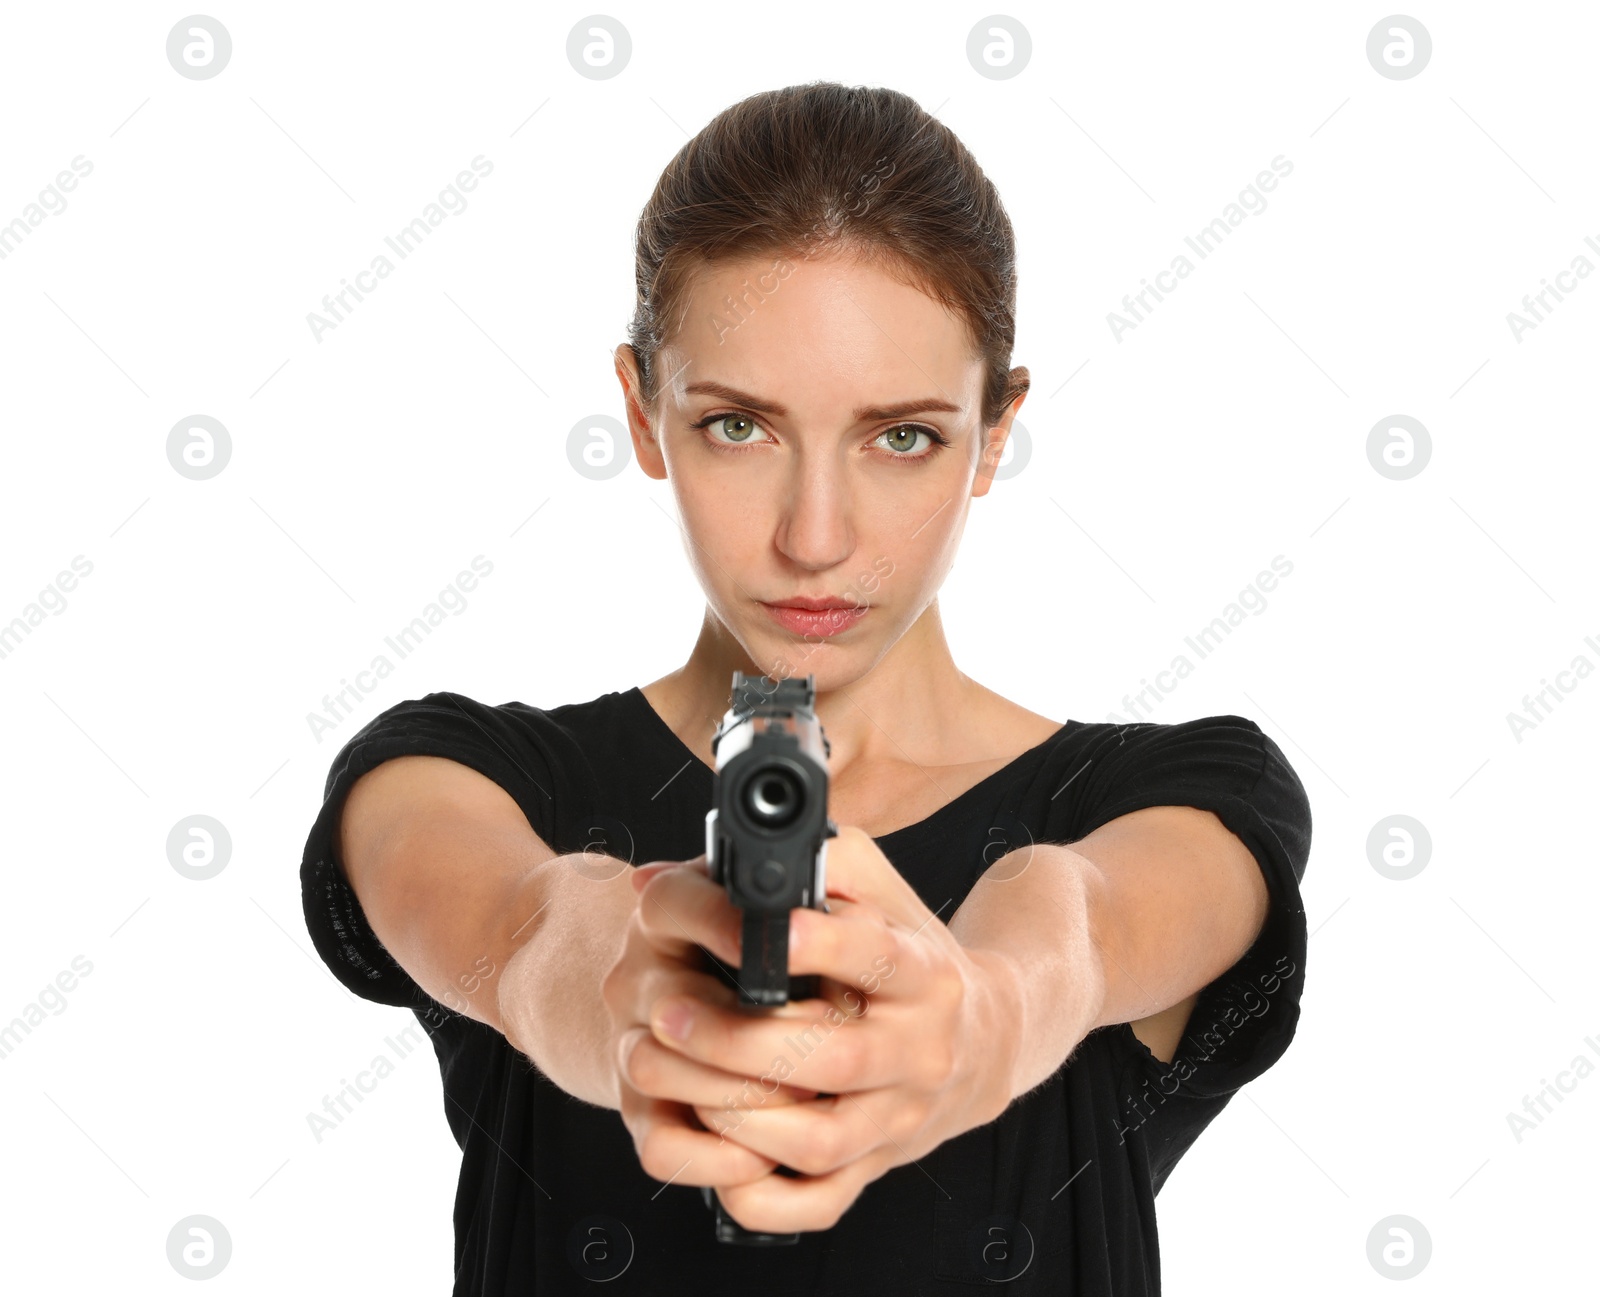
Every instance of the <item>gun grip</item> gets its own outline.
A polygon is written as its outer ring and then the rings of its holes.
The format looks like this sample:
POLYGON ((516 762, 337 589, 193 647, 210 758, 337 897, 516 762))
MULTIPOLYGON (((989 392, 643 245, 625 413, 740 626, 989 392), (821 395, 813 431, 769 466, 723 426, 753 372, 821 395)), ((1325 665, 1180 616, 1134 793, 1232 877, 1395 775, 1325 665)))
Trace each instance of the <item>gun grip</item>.
POLYGON ((818 991, 818 979, 815 974, 791 978, 788 971, 789 925, 789 910, 771 911, 746 910, 743 914, 742 941, 742 963, 739 981, 740 1002, 749 1005, 781 1005, 793 999, 816 998, 818 991))
MULTIPOLYGON (((718 1242, 751 1245, 790 1245, 799 1243, 800 1233, 785 1234, 770 1233, 748 1230, 727 1214, 713 1188, 709 1186, 702 1186, 702 1197, 714 1214, 714 1236, 718 1242)), ((781 1167, 776 1169, 775 1173, 782 1173, 788 1169, 781 1167)))

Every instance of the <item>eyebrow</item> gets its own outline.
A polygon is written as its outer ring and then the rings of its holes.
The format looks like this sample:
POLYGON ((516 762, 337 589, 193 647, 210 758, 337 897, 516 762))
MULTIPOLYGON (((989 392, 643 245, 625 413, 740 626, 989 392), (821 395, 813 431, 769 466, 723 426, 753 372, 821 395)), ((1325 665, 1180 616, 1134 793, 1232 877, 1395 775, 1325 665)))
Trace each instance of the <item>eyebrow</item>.
MULTIPOLYGON (((929 397, 909 400, 886 405, 857 407, 852 413, 856 421, 861 422, 898 418, 924 412, 962 413, 962 408, 942 398, 929 397)), ((788 409, 781 404, 752 395, 721 383, 701 379, 682 388, 685 393, 699 393, 718 397, 729 403, 778 418, 788 417, 788 409)))

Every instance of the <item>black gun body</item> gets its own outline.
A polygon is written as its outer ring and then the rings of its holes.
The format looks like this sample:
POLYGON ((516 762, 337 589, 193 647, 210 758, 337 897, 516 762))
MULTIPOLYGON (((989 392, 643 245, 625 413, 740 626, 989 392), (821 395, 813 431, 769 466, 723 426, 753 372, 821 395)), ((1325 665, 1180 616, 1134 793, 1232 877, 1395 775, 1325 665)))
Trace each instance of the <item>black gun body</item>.
MULTIPOLYGON (((741 1005, 758 1007, 818 997, 817 975, 788 975, 789 914, 796 907, 825 909, 826 840, 838 832, 827 814, 829 744, 813 709, 814 677, 777 681, 735 672, 731 706, 712 744, 716 765, 713 806, 706 816, 707 860, 711 880, 725 887, 731 903, 743 911, 741 966, 736 975, 713 959, 715 970, 736 988, 741 1005)), ((714 1213, 716 1236, 722 1242, 762 1245, 798 1243, 799 1234, 773 1234, 747 1230, 728 1217, 708 1185, 702 1194, 714 1213)))

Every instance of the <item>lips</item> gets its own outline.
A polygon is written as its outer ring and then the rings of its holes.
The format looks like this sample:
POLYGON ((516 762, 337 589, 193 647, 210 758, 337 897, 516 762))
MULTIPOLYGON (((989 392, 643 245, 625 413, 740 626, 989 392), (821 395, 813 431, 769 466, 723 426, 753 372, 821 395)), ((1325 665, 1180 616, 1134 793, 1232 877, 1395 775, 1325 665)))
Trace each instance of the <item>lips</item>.
POLYGON ((870 611, 870 605, 853 604, 847 601, 835 599, 791 599, 782 604, 762 603, 763 607, 776 624, 796 635, 831 637, 852 628, 870 611))
POLYGON ((849 599, 795 596, 778 601, 772 601, 767 605, 773 607, 787 607, 815 611, 834 609, 853 609, 863 606, 849 599))

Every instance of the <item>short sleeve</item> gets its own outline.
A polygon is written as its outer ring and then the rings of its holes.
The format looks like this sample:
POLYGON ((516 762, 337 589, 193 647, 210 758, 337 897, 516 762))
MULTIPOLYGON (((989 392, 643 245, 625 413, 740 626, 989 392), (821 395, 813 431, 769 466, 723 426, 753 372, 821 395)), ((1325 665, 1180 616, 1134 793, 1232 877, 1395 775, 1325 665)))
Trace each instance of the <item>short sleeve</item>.
MULTIPOLYGON (((1253 853, 1268 886, 1269 910, 1263 928, 1249 950, 1234 965, 1200 992, 1172 1064, 1156 1059, 1125 1023, 1112 1030, 1130 1055, 1153 1111, 1175 1098, 1212 1099, 1227 1096, 1266 1071, 1282 1055, 1296 1031, 1304 982, 1307 938, 1305 913, 1300 891, 1311 843, 1311 812, 1305 788, 1278 745, 1250 720, 1227 714, 1179 723, 1107 726, 1088 755, 1076 810, 1073 841, 1120 815, 1155 805, 1184 805, 1212 811, 1253 853)), ((1175 1115, 1167 1110, 1159 1128, 1175 1115)))
POLYGON ((453 759, 496 781, 518 803, 536 833, 548 844, 557 840, 555 775, 550 744, 541 740, 536 721, 546 718, 544 712, 518 704, 489 706, 455 693, 432 693, 423 698, 404 701, 379 714, 352 737, 334 759, 326 780, 323 802, 306 842, 301 865, 302 904, 306 923, 317 952, 342 984, 362 998, 423 1013, 435 1021, 454 1014, 427 994, 387 951, 372 929, 334 854, 334 828, 346 795, 361 776, 388 759, 405 755, 430 755, 453 759))

